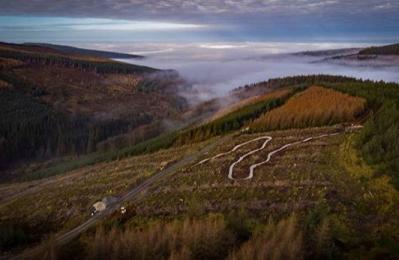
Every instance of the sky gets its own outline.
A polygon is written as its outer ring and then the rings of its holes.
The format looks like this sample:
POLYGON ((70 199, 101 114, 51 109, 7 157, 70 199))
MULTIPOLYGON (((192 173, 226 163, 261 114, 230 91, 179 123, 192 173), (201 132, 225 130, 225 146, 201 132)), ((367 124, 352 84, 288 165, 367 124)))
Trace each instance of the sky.
POLYGON ((257 42, 272 41, 289 42, 356 42, 385 43, 399 41, 399 0, 239 0, 70 0, 0 0, 0 40, 15 42, 52 42, 56 43, 79 42, 105 42, 109 41, 130 42, 243 42, 248 41, 257 42))

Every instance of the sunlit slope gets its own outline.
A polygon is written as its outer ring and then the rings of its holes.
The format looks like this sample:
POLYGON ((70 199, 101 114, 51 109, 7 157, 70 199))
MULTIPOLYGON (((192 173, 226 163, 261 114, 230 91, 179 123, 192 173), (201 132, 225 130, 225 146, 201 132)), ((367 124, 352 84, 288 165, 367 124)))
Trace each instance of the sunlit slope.
POLYGON ((352 121, 364 111, 366 104, 366 99, 355 97, 322 87, 313 86, 302 92, 297 94, 286 102, 286 104, 267 113, 260 117, 250 124, 250 128, 257 131, 278 129, 299 128, 327 125, 342 122, 352 121))

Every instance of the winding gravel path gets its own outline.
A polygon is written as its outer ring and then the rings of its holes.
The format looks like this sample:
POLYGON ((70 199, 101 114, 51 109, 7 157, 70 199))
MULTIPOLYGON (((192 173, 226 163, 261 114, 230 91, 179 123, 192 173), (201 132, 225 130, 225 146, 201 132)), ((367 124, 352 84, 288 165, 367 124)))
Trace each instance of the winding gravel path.
POLYGON ((218 158, 229 154, 234 152, 240 148, 248 144, 259 141, 259 140, 268 139, 270 138, 269 142, 272 138, 269 136, 263 136, 245 142, 237 145, 232 149, 230 151, 218 154, 217 155, 213 157, 207 158, 197 163, 196 165, 200 165, 211 160, 214 160, 218 158))
MULTIPOLYGON (((247 153, 242 156, 237 160, 230 165, 229 169, 228 178, 233 180, 235 179, 233 176, 233 171, 235 166, 242 161, 247 157, 251 155, 264 149, 269 142, 273 139, 271 136, 264 136, 263 139, 267 139, 265 141, 260 148, 256 149, 253 150, 247 153)), ((249 176, 243 179, 249 179, 253 177, 249 176)))
POLYGON ((326 134, 314 137, 310 137, 303 140, 290 143, 284 145, 279 148, 272 151, 268 153, 266 160, 255 164, 252 164, 250 167, 249 173, 247 177, 241 178, 234 178, 234 171, 233 171, 235 166, 247 157, 265 148, 268 142, 272 141, 272 137, 268 136, 264 138, 268 138, 261 147, 250 152, 242 156, 236 161, 231 164, 229 168, 229 171, 228 178, 232 180, 248 180, 253 178, 255 168, 267 163, 270 161, 273 155, 286 149, 292 146, 308 142, 312 140, 338 135, 340 133, 333 133, 331 134, 326 134))

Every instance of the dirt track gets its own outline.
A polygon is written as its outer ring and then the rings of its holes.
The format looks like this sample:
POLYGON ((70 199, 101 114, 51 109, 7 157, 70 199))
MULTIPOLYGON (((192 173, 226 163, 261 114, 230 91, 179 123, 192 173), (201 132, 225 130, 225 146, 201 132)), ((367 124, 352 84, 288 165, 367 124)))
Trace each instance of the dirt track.
POLYGON ((230 151, 218 154, 213 157, 204 159, 195 165, 200 165, 211 160, 213 160, 236 151, 240 148, 250 143, 256 142, 260 140, 265 140, 262 146, 247 153, 241 156, 229 166, 228 178, 232 180, 248 180, 252 179, 254 174, 254 170, 258 167, 269 162, 273 155, 286 149, 292 146, 318 139, 326 137, 334 136, 340 134, 338 131, 337 133, 327 134, 317 136, 309 137, 305 139, 298 141, 286 144, 268 153, 266 160, 258 163, 252 164, 249 169, 249 172, 247 176, 242 178, 234 178, 234 167, 241 162, 246 158, 262 150, 266 147, 268 143, 272 141, 273 138, 270 136, 264 136, 253 139, 237 145, 232 149, 230 151))

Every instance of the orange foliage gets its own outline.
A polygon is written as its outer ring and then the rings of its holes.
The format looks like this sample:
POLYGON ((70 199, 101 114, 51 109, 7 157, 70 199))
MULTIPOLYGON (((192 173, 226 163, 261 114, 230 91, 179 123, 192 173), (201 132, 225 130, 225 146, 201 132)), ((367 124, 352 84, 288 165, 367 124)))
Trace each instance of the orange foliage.
POLYGON ((286 104, 263 115, 250 124, 250 128, 256 130, 268 130, 294 128, 300 128, 325 125, 338 123, 352 121, 364 111, 366 104, 366 100, 362 98, 352 96, 326 88, 313 86, 289 99, 286 104))

